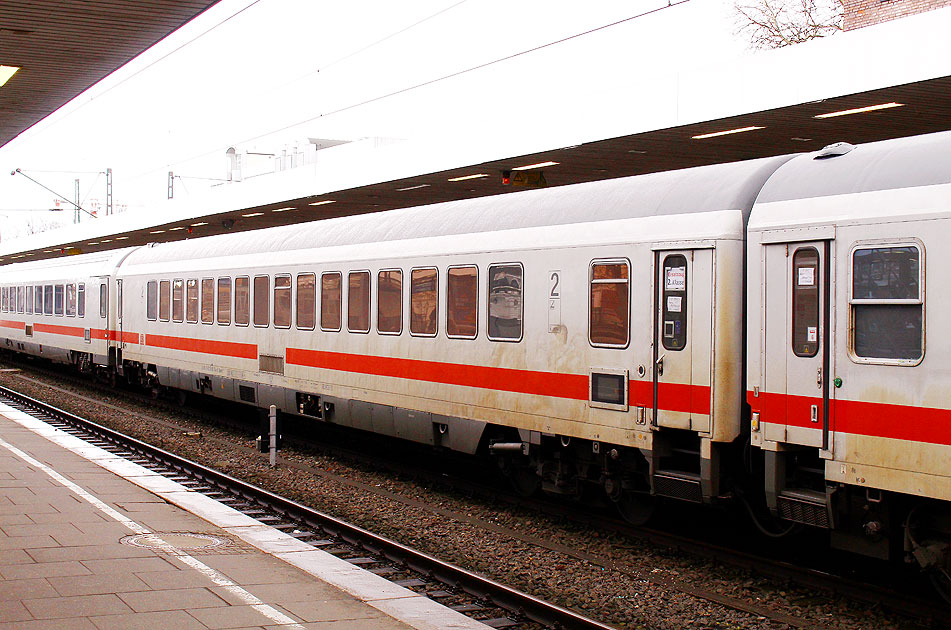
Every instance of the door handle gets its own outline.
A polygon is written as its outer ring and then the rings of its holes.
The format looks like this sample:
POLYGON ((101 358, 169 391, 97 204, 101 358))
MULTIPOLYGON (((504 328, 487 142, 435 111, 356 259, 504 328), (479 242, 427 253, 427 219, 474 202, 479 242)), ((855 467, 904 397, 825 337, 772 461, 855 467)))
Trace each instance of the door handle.
POLYGON ((821 389, 822 387, 822 383, 823 379, 822 374, 822 369, 820 366, 817 370, 817 387, 821 389))
POLYGON ((661 355, 655 363, 655 369, 658 377, 663 375, 663 366, 665 355, 661 355))

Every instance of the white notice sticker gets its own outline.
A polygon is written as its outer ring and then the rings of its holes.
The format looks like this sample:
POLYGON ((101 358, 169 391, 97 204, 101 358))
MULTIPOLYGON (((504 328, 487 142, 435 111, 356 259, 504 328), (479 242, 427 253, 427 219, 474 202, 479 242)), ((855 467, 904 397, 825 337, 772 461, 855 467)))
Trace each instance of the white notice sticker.
POLYGON ((686 284, 686 267, 675 267, 666 269, 665 286, 665 290, 674 290, 681 291, 685 290, 686 284))
POLYGON ((817 327, 807 327, 807 342, 812 343, 817 342, 817 327))
POLYGON ((677 313, 681 312, 682 308, 682 296, 667 296, 667 311, 673 313, 677 313))
POLYGON ((798 286, 815 286, 815 267, 802 267, 798 269, 798 286))

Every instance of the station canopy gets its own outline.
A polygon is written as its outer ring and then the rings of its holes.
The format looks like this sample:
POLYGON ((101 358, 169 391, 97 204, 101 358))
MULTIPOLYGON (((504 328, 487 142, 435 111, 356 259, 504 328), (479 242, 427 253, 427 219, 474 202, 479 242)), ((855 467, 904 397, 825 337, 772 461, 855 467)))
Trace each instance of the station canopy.
MULTIPOLYGON (((372 156, 323 162, 319 168, 304 167, 219 187, 205 194, 168 202, 150 213, 127 213, 0 244, 0 264, 155 242, 187 238, 511 192, 542 184, 555 186, 783 154, 814 151, 836 142, 862 143, 951 129, 951 7, 776 50, 751 55, 714 67, 700 67, 616 90, 623 107, 613 107, 609 120, 577 120, 531 144, 509 140, 503 132, 478 145, 404 143, 372 156)), ((149 2, 149 6, 189 6, 193 16, 213 2, 149 2)), ((124 3, 126 13, 147 12, 136 3, 124 3)), ((60 103, 51 96, 44 105, 52 110, 60 103)), ((3 139, 10 135, 4 110, 3 139)), ((92 75, 86 72, 76 84, 88 83, 92 75)), ((0 108, 8 105, 0 87, 0 108)))

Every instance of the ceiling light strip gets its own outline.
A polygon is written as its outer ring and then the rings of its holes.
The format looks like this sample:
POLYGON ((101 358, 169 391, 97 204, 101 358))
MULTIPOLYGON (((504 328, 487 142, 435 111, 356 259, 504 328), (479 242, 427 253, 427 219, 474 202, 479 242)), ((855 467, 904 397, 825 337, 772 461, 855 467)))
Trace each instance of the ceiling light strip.
POLYGON ((890 102, 881 104, 827 113, 813 116, 814 118, 819 119, 831 118, 841 116, 875 111, 905 106, 904 104, 895 102, 890 102))
POLYGON ((747 132, 757 130, 764 129, 764 126, 749 126, 745 127, 709 133, 692 136, 692 139, 704 139, 727 135, 747 132))

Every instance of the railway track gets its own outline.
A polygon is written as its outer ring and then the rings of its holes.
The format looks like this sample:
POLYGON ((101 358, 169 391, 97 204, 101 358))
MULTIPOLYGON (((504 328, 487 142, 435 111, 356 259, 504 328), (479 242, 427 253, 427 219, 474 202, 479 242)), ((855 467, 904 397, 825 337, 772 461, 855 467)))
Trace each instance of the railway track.
MULTIPOLYGON (((567 516, 583 526, 617 533, 626 538, 638 539, 648 546, 673 550, 706 559, 716 565, 739 567, 778 583, 791 583, 819 592, 812 595, 808 593, 796 595, 800 601, 844 598, 869 608, 888 611, 916 620, 918 627, 942 627, 949 615, 948 607, 933 601, 901 593, 829 572, 805 569, 781 560, 771 560, 725 547, 662 531, 631 528, 615 520, 589 514, 582 516, 575 513, 567 516)), ((441 517, 458 521, 469 521, 476 526, 608 571, 628 576, 633 580, 644 581, 663 590, 676 592, 793 628, 825 628, 825 624, 806 617, 781 611, 749 597, 735 597, 700 583, 681 578, 677 573, 661 570, 646 572, 640 567, 624 562, 624 554, 606 554, 594 553, 549 539, 528 535, 523 531, 432 505, 423 506, 441 517)), ((564 516, 563 505, 544 501, 534 501, 527 504, 514 496, 502 496, 497 487, 487 489, 469 480, 447 479, 441 473, 430 471, 434 483, 447 484, 481 496, 491 494, 493 498, 512 502, 521 501, 522 509, 564 516)), ((338 483, 353 484, 352 480, 338 476, 294 458, 284 459, 280 465, 311 475, 334 477, 338 483)), ((360 490, 387 494, 391 499, 406 501, 385 489, 369 487, 364 484, 355 484, 360 490)), ((345 457, 359 459, 361 452, 350 450, 345 457)), ((419 471, 404 470, 407 474, 418 475, 419 471)), ((416 507, 420 507, 418 501, 407 501, 416 507)))
POLYGON ((119 454, 231 506, 273 527, 287 532, 317 547, 326 548, 356 565, 374 565, 373 572, 383 575, 409 570, 425 576, 425 580, 410 578, 395 581, 406 588, 428 587, 423 592, 438 600, 452 598, 450 591, 431 588, 434 581, 456 592, 465 592, 476 600, 452 605, 457 610, 474 616, 490 626, 499 628, 538 627, 572 630, 612 630, 609 626, 509 587, 296 502, 52 406, 4 387, 0 387, 0 401, 30 414, 98 446, 119 454), (509 616, 484 616, 491 610, 486 603, 505 611, 509 616))

